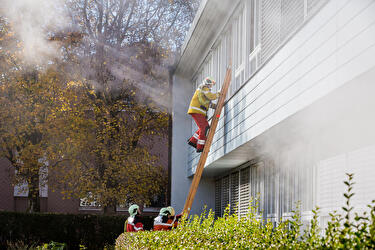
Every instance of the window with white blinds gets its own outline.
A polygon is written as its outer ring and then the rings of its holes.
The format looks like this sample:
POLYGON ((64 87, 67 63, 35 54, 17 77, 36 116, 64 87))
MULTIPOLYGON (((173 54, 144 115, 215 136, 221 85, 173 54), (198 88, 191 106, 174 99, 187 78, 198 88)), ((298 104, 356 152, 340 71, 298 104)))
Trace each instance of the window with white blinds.
POLYGON ((262 51, 261 56, 261 62, 264 63, 273 53, 277 49, 280 44, 280 35, 281 13, 281 0, 269 0, 265 1, 261 1, 261 20, 260 24, 261 32, 261 47, 262 51))
POLYGON ((221 204, 221 184, 222 180, 220 179, 215 182, 215 216, 217 217, 222 215, 221 204))
POLYGON ((222 216, 224 212, 230 202, 230 180, 229 176, 225 176, 227 177, 222 178, 221 189, 221 214, 222 216))
POLYGON ((289 156, 290 152, 285 154, 285 159, 282 159, 277 166, 270 159, 265 159, 251 162, 216 180, 215 187, 215 212, 216 216, 222 216, 226 207, 230 204, 230 213, 237 213, 240 217, 246 215, 250 205, 254 206, 257 205, 257 213, 262 215, 264 219, 270 219, 274 221, 281 216, 285 216, 291 212, 295 207, 297 202, 301 202, 301 207, 302 211, 308 211, 312 209, 311 196, 312 198, 312 189, 309 189, 313 182, 312 177, 313 169, 312 165, 307 166, 302 162, 293 161, 289 156))
POLYGON ((292 32, 296 30, 304 20, 304 1, 298 0, 281 0, 281 19, 280 36, 281 42, 287 39, 292 33, 292 32))
POLYGON ((240 187, 239 185, 240 194, 239 211, 239 215, 241 216, 246 214, 248 210, 250 203, 251 198, 250 189, 250 169, 248 166, 247 168, 240 170, 240 187))
POLYGON ((261 60, 263 64, 290 36, 295 31, 322 6, 330 0, 261 0, 261 19, 260 23, 261 35, 261 60))
POLYGON ((237 212, 238 211, 239 199, 239 172, 235 172, 230 175, 230 212, 233 213, 237 212))
MULTIPOLYGON (((230 214, 236 213, 240 216, 245 215, 248 211, 250 205, 256 205, 255 204, 254 198, 264 196, 264 166, 263 162, 258 162, 260 163, 252 164, 247 167, 243 168, 217 180, 215 184, 215 214, 218 216, 222 216, 225 208, 230 204, 230 214), (250 203, 253 197, 253 203, 251 204, 250 203)), ((260 202, 257 213, 259 213, 263 210, 263 206, 260 202)))

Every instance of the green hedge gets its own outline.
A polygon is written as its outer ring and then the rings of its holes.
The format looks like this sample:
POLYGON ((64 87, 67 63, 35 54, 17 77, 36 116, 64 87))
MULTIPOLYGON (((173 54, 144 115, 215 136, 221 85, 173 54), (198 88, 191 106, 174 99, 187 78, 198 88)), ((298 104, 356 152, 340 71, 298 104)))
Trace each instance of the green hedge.
MULTIPOLYGON (((127 217, 125 216, 108 216, 102 215, 80 214, 76 215, 70 214, 56 214, 34 213, 0 212, 0 249, 6 249, 7 242, 13 242, 22 241, 26 243, 47 243, 51 241, 66 243, 69 249, 74 249, 79 248, 79 245, 83 245, 90 249, 102 249, 106 245, 113 245, 118 235, 122 233, 124 229, 124 223, 127 217)), ((145 228, 151 228, 152 224, 152 217, 145 217, 145 228)))
POLYGON ((116 249, 375 249, 375 204, 369 205, 369 213, 359 214, 354 213, 351 204, 351 199, 354 194, 352 190, 352 175, 349 175, 349 180, 345 182, 348 188, 344 195, 347 201, 342 208, 342 215, 332 212, 330 221, 326 229, 323 233, 318 225, 319 217, 319 209, 314 210, 314 216, 306 230, 302 228, 298 206, 292 219, 282 221, 276 226, 269 222, 265 223, 259 220, 254 207, 250 207, 247 215, 239 218, 234 214, 230 215, 228 206, 223 217, 215 220, 213 211, 187 220, 182 220, 182 224, 172 231, 166 232, 150 232, 128 233, 120 235, 116 242, 116 249))

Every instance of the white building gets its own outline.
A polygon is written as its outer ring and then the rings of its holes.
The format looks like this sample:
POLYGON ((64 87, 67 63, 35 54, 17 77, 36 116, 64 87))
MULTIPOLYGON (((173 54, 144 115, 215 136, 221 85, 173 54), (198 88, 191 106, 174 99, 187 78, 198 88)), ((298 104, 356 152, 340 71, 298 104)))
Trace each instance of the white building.
POLYGON ((220 89, 230 57, 233 64, 232 82, 195 200, 192 211, 198 213, 206 205, 220 215, 228 203, 233 207, 238 204, 240 213, 246 211, 251 196, 260 193, 260 210, 265 218, 276 219, 289 214, 299 200, 304 219, 309 219, 312 209, 318 204, 322 209, 323 219, 331 211, 344 205, 342 195, 345 190, 344 181, 346 172, 355 172, 354 205, 360 208, 370 203, 375 194, 375 0, 203 0, 182 49, 182 54, 173 78, 172 192, 171 201, 177 210, 182 210, 199 156, 186 142, 196 128, 190 116, 186 114, 193 91, 206 75, 216 78, 220 89))

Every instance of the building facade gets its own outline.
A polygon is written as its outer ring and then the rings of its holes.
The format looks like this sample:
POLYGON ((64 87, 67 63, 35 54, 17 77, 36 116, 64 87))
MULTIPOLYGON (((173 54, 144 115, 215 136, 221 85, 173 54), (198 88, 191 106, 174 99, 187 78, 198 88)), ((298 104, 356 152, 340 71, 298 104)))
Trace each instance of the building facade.
POLYGON ((205 204, 221 216, 227 204, 231 204, 231 212, 245 213, 253 197, 258 201, 258 212, 266 219, 277 221, 282 217, 289 217, 297 202, 301 203, 302 220, 311 220, 311 210, 316 206, 320 207, 323 222, 327 220, 329 212, 340 209, 343 203, 345 173, 354 173, 355 186, 353 202, 358 210, 363 210, 375 196, 375 121, 374 117, 375 99, 375 1, 369 0, 203 0, 185 42, 173 79, 172 185, 171 202, 178 210, 182 210, 200 155, 187 145, 186 141, 196 129, 194 122, 186 113, 193 91, 206 75, 217 79, 215 92, 221 89, 227 66, 232 65, 232 81, 192 209, 194 213, 199 213, 205 204))
MULTIPOLYGON (((99 203, 89 200, 85 197, 79 199, 73 198, 69 199, 65 199, 61 193, 61 190, 53 190, 48 187, 48 182, 46 177, 48 176, 48 168, 45 174, 40 171, 40 188, 39 192, 40 202, 40 212, 65 213, 77 214, 82 213, 103 213, 103 210, 99 203)), ((4 158, 0 158, 0 211, 6 211, 25 212, 28 208, 28 192, 27 183, 15 185, 11 182, 14 175, 14 168, 8 160, 4 158)), ((141 144, 149 149, 150 154, 157 156, 159 164, 164 167, 166 173, 169 173, 170 164, 168 147, 169 149, 168 135, 163 136, 157 136, 141 139, 141 144)), ((161 207, 166 205, 168 203, 169 195, 168 186, 163 196, 154 201, 151 207, 144 207, 142 212, 146 215, 157 215, 161 207)), ((127 207, 118 205, 111 213, 120 214, 127 214, 127 207)))

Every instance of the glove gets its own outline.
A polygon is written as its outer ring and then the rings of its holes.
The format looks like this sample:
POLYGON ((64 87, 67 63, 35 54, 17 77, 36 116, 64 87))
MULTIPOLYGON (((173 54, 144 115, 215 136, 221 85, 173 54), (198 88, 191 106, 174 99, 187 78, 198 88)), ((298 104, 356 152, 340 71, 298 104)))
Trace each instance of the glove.
POLYGON ((216 109, 217 107, 218 106, 214 103, 211 103, 210 106, 212 109, 216 109))

